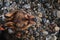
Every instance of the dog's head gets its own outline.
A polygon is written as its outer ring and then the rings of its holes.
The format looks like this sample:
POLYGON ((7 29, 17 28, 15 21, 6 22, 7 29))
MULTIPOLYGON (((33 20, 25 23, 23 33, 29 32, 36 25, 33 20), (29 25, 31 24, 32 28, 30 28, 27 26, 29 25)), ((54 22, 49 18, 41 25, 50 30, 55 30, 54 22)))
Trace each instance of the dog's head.
MULTIPOLYGON (((0 29, 1 30, 6 30, 7 27, 7 29, 8 33, 12 34, 13 32, 15 34, 17 38, 20 38, 22 34, 21 35, 21 31, 26 31, 26 29, 27 29, 34 24, 36 24, 36 19, 33 15, 29 15, 31 14, 24 12, 26 11, 21 10, 18 10, 10 12, 6 14, 5 15, 5 23, 1 25, 0 26, 1 26, 0 29), (4 28, 2 26, 2 25, 6 27, 4 28), (10 29, 10 30, 9 31, 9 29, 10 29)), ((7 35, 6 34, 6 36, 7 36, 7 35)))
MULTIPOLYGON (((26 29, 32 25, 36 23, 36 19, 33 15, 29 15, 31 14, 24 12, 26 11, 20 10, 16 11, 14 11, 5 15, 6 19, 6 21, 11 21, 17 26, 15 27, 22 29, 20 30, 25 30, 26 29)), ((10 25, 10 24, 9 23, 9 25, 10 25)))

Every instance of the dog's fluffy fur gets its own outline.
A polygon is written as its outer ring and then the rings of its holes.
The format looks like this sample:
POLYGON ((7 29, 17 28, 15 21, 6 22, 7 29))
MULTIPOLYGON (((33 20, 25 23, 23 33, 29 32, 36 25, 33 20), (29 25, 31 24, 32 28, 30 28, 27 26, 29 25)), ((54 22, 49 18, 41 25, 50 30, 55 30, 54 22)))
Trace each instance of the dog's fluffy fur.
POLYGON ((35 17, 31 15, 30 15, 23 10, 14 10, 16 11, 12 11, 6 14, 5 15, 5 21, 4 25, 2 24, 5 28, 3 33, 2 31, 2 33, 3 35, 6 40, 16 40, 16 36, 18 39, 21 35, 21 32, 19 31, 28 29, 28 27, 29 27, 33 24, 35 24, 35 21, 33 20, 35 17), (15 33, 9 34, 7 30, 10 29, 15 33))

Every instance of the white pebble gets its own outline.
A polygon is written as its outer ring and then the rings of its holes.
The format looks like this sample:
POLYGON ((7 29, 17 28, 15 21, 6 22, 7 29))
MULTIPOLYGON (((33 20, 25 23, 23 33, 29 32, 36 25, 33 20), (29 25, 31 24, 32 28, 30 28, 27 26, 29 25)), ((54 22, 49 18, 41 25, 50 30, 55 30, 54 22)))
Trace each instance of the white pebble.
POLYGON ((55 31, 59 31, 60 29, 57 25, 55 28, 55 31))

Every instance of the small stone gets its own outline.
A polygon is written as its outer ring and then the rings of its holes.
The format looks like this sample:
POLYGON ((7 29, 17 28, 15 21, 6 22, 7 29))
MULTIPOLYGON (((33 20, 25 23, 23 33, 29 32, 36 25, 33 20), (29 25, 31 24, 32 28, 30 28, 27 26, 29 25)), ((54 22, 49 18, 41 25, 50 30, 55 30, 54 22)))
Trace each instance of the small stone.
POLYGON ((42 13, 40 11, 39 13, 39 17, 42 17, 42 13))
POLYGON ((25 32, 28 33, 28 31, 25 32))
POLYGON ((32 35, 30 40, 35 40, 35 39, 32 35))
POLYGON ((60 29, 57 25, 55 28, 55 31, 59 31, 60 29))
POLYGON ((43 34, 46 35, 49 33, 47 31, 43 31, 43 34))
POLYGON ((37 31, 36 36, 39 36, 39 33, 37 31))
POLYGON ((14 33, 12 29, 8 29, 8 32, 9 34, 14 33))
POLYGON ((36 30, 36 28, 33 29, 36 30))

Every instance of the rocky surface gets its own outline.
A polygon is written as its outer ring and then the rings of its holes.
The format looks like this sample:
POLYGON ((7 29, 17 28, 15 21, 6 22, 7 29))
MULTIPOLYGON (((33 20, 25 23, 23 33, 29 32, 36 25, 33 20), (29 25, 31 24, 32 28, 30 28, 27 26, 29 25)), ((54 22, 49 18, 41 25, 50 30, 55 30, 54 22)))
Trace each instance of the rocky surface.
MULTIPOLYGON (((4 30, 4 31, 2 29, 0 30, 1 32, 0 32, 0 38, 1 38, 1 40, 3 40, 3 39, 5 40, 6 38, 7 40, 60 40, 60 1, 59 0, 30 0, 28 1, 28 0, 2 0, 0 1, 0 24, 3 24, 2 27, 9 30, 4 30), (35 20, 36 24, 33 25, 27 28, 26 30, 21 30, 16 32, 16 33, 13 33, 12 29, 11 28, 8 28, 6 26, 4 26, 6 22, 6 20, 10 20, 13 17, 11 16, 14 13, 15 10, 21 10, 21 9, 24 10, 24 13, 26 12, 27 14, 30 14, 28 15, 29 16, 29 15, 33 15, 35 18, 34 20, 35 20), (6 17, 9 16, 7 19, 6 17), (14 34, 17 34, 17 35, 14 35, 14 34), (13 12, 11 13, 11 11, 13 12), (5 16, 7 14, 7 16, 5 16), (10 19, 8 19, 9 17, 10 19), (10 12, 10 14, 9 13, 10 12), (14 11, 13 11, 14 10, 14 11), (10 15, 11 14, 11 15, 10 15), (11 17, 11 18, 10 18, 11 17)), ((24 16, 23 15, 26 15, 21 13, 21 15, 20 14, 21 18, 24 18, 24 16)), ((23 21, 20 18, 19 21, 23 21)), ((9 23, 9 24, 12 24, 12 23, 9 23)), ((26 19, 27 17, 25 16, 26 19)), ((27 22, 25 21, 25 23, 27 22)), ((20 25, 21 27, 22 25, 20 25)), ((18 30, 18 28, 16 30, 18 30)), ((30 20, 31 18, 30 19, 28 18, 30 20)), ((20 22, 23 23, 23 22, 20 22)), ((16 16, 18 16, 16 15, 16 16)), ((18 14, 19 15, 19 14, 18 14)), ((16 17, 15 17, 16 18, 16 17)), ((18 19, 17 19, 18 20, 18 19)), ((32 22, 31 22, 32 23, 32 22)), ((9 27, 9 26, 8 26, 9 27)), ((17 26, 18 27, 18 26, 17 26)))

